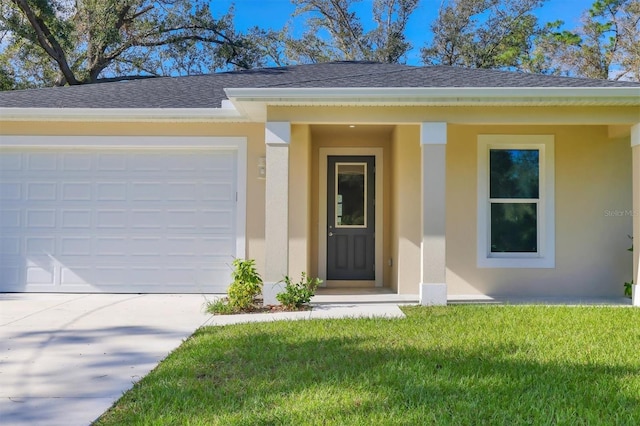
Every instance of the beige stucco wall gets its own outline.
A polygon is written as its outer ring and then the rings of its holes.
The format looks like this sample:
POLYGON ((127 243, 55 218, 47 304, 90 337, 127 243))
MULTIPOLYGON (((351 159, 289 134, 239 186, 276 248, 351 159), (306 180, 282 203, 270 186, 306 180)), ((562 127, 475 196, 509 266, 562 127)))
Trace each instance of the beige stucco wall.
MULTIPOLYGON (((631 276, 631 254, 626 251, 632 229, 632 216, 623 212, 638 211, 631 203, 632 159, 628 136, 611 131, 605 126, 550 126, 477 124, 473 125, 449 124, 447 151, 447 278, 449 294, 530 295, 621 295, 623 282, 631 276), (477 134, 555 134, 556 202, 556 269, 480 269, 476 267, 477 158, 476 154, 477 134)), ((324 147, 381 147, 384 157, 383 240, 384 284, 404 293, 417 293, 420 279, 420 165, 419 122, 431 114, 451 123, 453 115, 449 108, 437 109, 395 109, 396 114, 384 114, 384 120, 408 123, 388 126, 358 126, 352 130, 345 125, 293 124, 290 149, 289 228, 289 272, 295 278, 305 269, 313 276, 318 275, 319 148, 324 147)), ((0 122, 1 134, 55 135, 246 136, 248 141, 247 170, 247 257, 256 259, 259 270, 264 271, 264 230, 265 180, 258 179, 257 160, 265 155, 264 124, 43 122, 24 122, 0 122)), ((273 117, 285 120, 295 117, 312 122, 344 120, 354 110, 347 108, 330 108, 320 114, 317 109, 298 109, 280 108, 271 110, 273 117)), ((455 121, 496 122, 488 113, 459 109, 455 121)), ((383 115, 382 110, 364 108, 354 115, 354 122, 369 122, 383 115)), ((503 119, 522 120, 528 115, 519 113, 503 119)), ((636 148, 634 155, 640 164, 640 150, 636 148)), ((575 121, 584 120, 576 109, 575 121)), ((552 114, 545 113, 548 120, 555 120, 552 114)))
POLYGON ((532 295, 560 296, 567 295, 622 295, 622 283, 629 277, 631 264, 627 235, 631 233, 632 217, 623 213, 631 210, 631 153, 628 137, 609 140, 606 126, 563 126, 559 127, 533 126, 528 127, 466 126, 450 125, 447 149, 447 276, 449 294, 532 295), (556 208, 556 267, 552 269, 480 269, 476 267, 476 242, 477 160, 475 147, 478 134, 555 134, 556 208))
POLYGON ((290 121, 296 123, 321 124, 341 123, 358 124, 385 124, 389 125, 402 124, 416 124, 424 121, 471 125, 495 125, 507 123, 522 125, 538 124, 579 125, 622 125, 628 135, 628 126, 637 123, 640 112, 640 107, 618 106, 547 106, 525 107, 514 105, 506 106, 370 106, 338 106, 334 107, 322 106, 268 106, 268 116, 270 121, 290 121))
POLYGON ((113 136, 124 135, 147 136, 247 136, 247 214, 246 218, 247 248, 246 257, 255 259, 259 270, 264 271, 264 231, 265 181, 258 178, 258 159, 265 156, 265 132, 263 124, 245 123, 241 124, 197 123, 152 123, 112 122, 108 123, 90 122, 50 122, 6 121, 0 123, 0 133, 6 135, 70 135, 74 136, 89 135, 113 136))

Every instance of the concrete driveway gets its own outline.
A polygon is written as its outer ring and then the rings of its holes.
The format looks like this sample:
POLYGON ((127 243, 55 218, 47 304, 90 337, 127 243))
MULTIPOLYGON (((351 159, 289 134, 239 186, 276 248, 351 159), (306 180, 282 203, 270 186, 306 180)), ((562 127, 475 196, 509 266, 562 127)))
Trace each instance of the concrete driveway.
POLYGON ((0 425, 88 425, 98 417, 135 382, 144 376, 210 317, 203 313, 204 297, 200 295, 74 294, 0 294, 0 425))

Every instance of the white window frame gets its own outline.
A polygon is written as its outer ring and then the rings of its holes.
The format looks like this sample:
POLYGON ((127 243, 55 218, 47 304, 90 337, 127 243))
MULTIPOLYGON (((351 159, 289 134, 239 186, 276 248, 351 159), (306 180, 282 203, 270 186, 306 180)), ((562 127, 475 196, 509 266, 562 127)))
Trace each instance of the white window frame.
MULTIPOLYGON (((555 180, 554 135, 478 135, 478 164, 477 171, 478 175, 477 224, 477 267, 482 268, 555 268, 555 180), (538 251, 534 253, 493 253, 490 248, 491 204, 489 196, 490 174, 489 153, 491 149, 512 149, 529 150, 534 149, 539 151, 539 172, 540 180, 537 217, 538 221, 538 251)), ((531 200, 523 199, 516 202, 531 202, 531 200)))

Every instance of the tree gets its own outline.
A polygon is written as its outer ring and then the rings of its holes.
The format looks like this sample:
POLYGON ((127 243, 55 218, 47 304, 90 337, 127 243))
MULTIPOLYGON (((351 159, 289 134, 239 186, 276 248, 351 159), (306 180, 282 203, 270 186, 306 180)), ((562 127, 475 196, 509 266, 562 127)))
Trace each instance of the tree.
POLYGON ((255 62, 258 51, 253 43, 236 32, 233 26, 233 8, 217 19, 212 16, 208 2, 201 0, 79 0, 75 2, 64 0, 11 0, 0 5, 0 30, 4 39, 0 56, 0 63, 8 63, 14 71, 16 84, 21 86, 56 85, 92 83, 104 78, 128 78, 143 75, 149 76, 200 73, 229 66, 247 68, 255 62))
POLYGON ((616 80, 623 79, 640 81, 640 0, 596 0, 583 17, 581 26, 573 31, 560 30, 563 21, 557 21, 549 24, 549 32, 538 40, 538 56, 544 58, 546 68, 557 74, 616 80))
POLYGON ((421 50, 423 61, 427 64, 437 64, 475 68, 507 68, 525 70, 529 68, 529 53, 533 47, 533 40, 540 30, 537 19, 533 14, 534 10, 542 5, 547 0, 451 0, 443 2, 437 18, 432 24, 433 40, 421 50))
POLYGON ((420 0, 374 0, 372 4, 373 29, 367 31, 360 18, 353 9, 362 0, 292 0, 296 6, 295 16, 306 15, 306 30, 300 38, 288 36, 284 38, 284 54, 291 62, 320 62, 334 60, 367 60, 393 63, 401 61, 411 47, 406 38, 405 31, 409 18, 416 8, 420 0))

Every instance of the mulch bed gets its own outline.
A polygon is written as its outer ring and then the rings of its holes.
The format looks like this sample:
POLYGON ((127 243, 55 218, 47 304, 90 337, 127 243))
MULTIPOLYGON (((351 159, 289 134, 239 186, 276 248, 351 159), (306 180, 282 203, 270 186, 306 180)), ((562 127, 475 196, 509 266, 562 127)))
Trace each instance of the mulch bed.
MULTIPOLYGON (((248 309, 235 312, 231 314, 253 314, 266 313, 289 312, 309 311, 313 308, 309 305, 304 305, 298 308, 288 308, 282 305, 265 305, 262 303, 262 299, 256 299, 256 303, 248 309)), ((216 313, 213 315, 220 315, 222 314, 216 313)))

